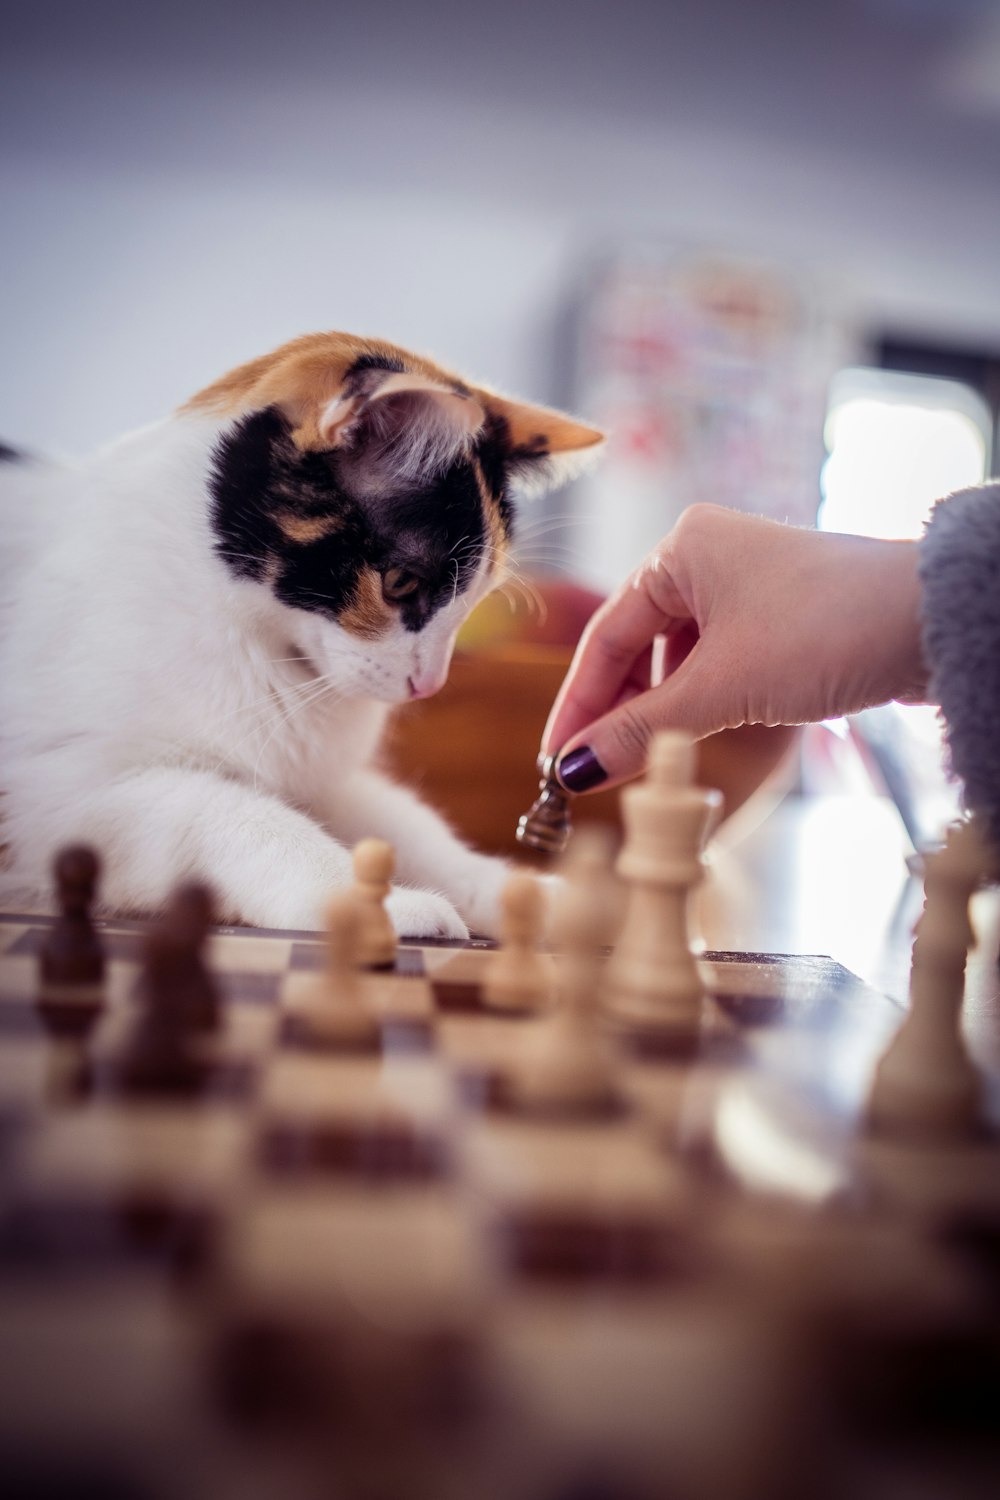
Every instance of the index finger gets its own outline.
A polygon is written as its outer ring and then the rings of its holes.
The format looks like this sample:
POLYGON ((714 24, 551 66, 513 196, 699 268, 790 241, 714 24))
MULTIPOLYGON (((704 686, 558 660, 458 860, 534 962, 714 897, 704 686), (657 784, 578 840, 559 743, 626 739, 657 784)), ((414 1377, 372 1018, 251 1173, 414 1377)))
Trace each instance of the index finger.
POLYGON ((548 755, 560 751, 574 736, 613 707, 637 657, 649 648, 656 635, 670 634, 686 620, 666 614, 650 595, 644 569, 596 611, 583 633, 572 662, 552 708, 542 738, 542 751, 548 755))

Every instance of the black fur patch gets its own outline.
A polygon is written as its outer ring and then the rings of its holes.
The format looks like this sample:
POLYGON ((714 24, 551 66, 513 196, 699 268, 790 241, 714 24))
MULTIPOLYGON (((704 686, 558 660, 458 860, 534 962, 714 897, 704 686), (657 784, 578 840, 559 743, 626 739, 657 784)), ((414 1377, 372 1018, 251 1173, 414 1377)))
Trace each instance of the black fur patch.
POLYGON ((395 357, 368 354, 359 357, 348 369, 343 380, 343 395, 347 398, 371 395, 381 383, 385 376, 392 373, 405 373, 405 367, 402 361, 395 357))
POLYGON ((489 413, 475 448, 486 484, 497 503, 501 522, 508 537, 513 536, 514 512, 509 493, 508 481, 511 452, 509 425, 504 417, 494 413, 489 413))
MULTIPOLYGON (((345 374, 343 385, 344 395, 349 397, 369 393, 376 388, 380 381, 371 377, 371 371, 378 375, 395 373, 399 374, 406 373, 407 367, 399 357, 375 354, 364 354, 354 361, 345 374)), ((460 380, 452 379, 450 385, 460 395, 467 397, 472 394, 470 388, 460 380)))
MULTIPOLYGON (((351 604, 361 569, 405 568, 421 581, 418 589, 395 605, 406 629, 418 632, 441 606, 466 589, 480 564, 486 533, 482 498, 472 463, 464 457, 425 487, 378 498, 352 493, 348 469, 337 452, 300 453, 291 438, 289 423, 275 407, 239 419, 219 442, 213 455, 210 489, 217 552, 235 577, 258 581, 270 580, 276 596, 290 606, 334 617, 351 604), (330 534, 299 543, 281 529, 278 516, 308 521, 330 519, 330 534)), ((495 456, 490 470, 498 472, 495 456)))
POLYGON ((0 442, 0 462, 6 462, 10 463, 25 462, 28 456, 0 442))

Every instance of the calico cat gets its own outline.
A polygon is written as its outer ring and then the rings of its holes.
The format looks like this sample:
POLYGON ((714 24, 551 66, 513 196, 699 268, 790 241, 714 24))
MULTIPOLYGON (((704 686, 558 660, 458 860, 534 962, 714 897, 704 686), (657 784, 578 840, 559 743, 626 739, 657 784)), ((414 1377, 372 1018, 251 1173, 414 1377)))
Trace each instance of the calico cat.
POLYGON ((214 885, 221 920, 273 927, 316 928, 331 890, 352 880, 349 847, 362 836, 381 835, 396 846, 398 879, 388 903, 397 931, 417 937, 494 931, 504 863, 464 847, 434 812, 374 768, 390 706, 435 693, 445 681, 457 629, 472 607, 501 580, 514 526, 514 494, 559 483, 600 444, 602 434, 555 411, 513 402, 386 342, 330 333, 305 336, 230 372, 170 416, 69 467, 29 461, 0 463, 4 537, 0 567, 0 765, 6 900, 39 900, 47 889, 52 851, 69 841, 89 841, 103 854, 105 908, 138 914, 154 911, 177 880, 197 876, 214 885))

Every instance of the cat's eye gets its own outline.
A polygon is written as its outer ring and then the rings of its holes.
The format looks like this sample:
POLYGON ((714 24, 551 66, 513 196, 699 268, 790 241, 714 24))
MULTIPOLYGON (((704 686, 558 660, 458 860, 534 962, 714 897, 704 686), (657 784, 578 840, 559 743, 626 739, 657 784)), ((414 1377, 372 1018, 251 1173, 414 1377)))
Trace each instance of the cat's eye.
POLYGON ((391 567, 382 574, 382 587, 383 597, 389 602, 397 602, 413 595, 420 588, 420 580, 416 574, 407 569, 399 567, 391 567))

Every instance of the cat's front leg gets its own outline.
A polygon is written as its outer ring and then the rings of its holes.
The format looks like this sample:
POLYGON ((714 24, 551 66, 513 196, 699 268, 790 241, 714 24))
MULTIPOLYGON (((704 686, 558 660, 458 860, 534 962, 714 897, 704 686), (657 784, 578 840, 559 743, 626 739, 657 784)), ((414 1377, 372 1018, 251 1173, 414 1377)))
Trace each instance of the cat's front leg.
MULTIPOLYGON (((350 844, 366 836, 378 836, 390 842, 396 851, 396 875, 401 882, 445 895, 473 931, 493 937, 498 931, 500 894, 512 868, 503 859, 478 853, 467 846, 453 832, 439 813, 420 801, 413 792, 374 772, 357 772, 323 799, 323 816, 335 836, 350 844)), ((412 893, 403 888, 393 892, 388 905, 403 904, 412 893)))
MULTIPOLYGON (((220 919, 267 927, 321 929, 330 892, 353 884, 351 852, 312 819, 275 798, 209 772, 177 767, 151 767, 125 776, 74 799, 70 813, 50 807, 48 848, 77 839, 95 844, 104 859, 103 903, 114 910, 148 912, 158 909, 178 880, 196 878, 208 881, 216 893, 220 919)), ((464 936, 465 928, 451 905, 438 896, 407 912, 414 936, 464 936)))

